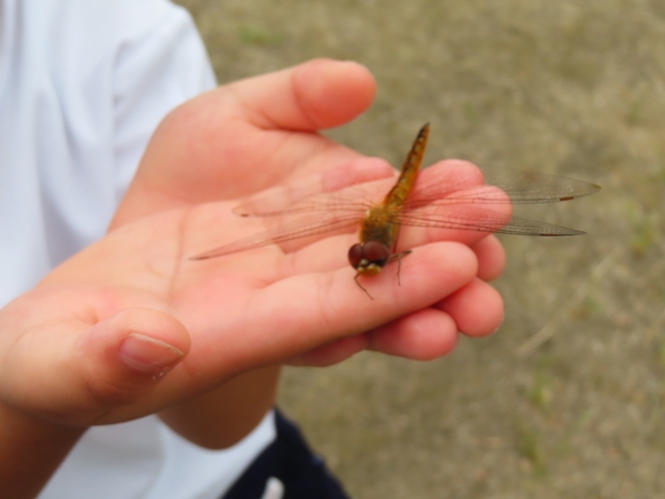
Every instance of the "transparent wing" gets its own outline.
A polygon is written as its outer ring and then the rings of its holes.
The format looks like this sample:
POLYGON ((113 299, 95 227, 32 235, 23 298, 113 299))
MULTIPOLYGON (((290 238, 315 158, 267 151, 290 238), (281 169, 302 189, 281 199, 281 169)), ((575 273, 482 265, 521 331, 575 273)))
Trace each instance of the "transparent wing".
MULTIPOLYGON (((482 175, 475 168, 461 164, 424 169, 420 174, 412 193, 390 222, 413 226, 458 229, 521 235, 560 236, 585 234, 581 231, 511 215, 509 205, 565 201, 594 193, 600 189, 598 185, 566 177, 507 169, 483 170, 482 175)), ((293 186, 278 188, 252 198, 235 208, 234 212, 242 216, 275 217, 275 226, 269 230, 226 244, 191 258, 196 260, 216 257, 259 247, 334 231, 359 223, 369 208, 380 202, 395 182, 394 177, 350 186, 333 192, 320 193, 327 188, 318 181, 293 186), (295 215, 305 215, 294 219, 295 215)), ((340 177, 334 180, 339 186, 347 182, 340 177)))
POLYGON ((523 203, 527 204, 536 203, 547 203, 571 200, 595 193, 601 189, 598 185, 569 177, 529 172, 507 169, 496 170, 488 169, 485 173, 485 183, 498 187, 507 194, 512 204, 523 203))
POLYGON ((496 211, 476 205, 462 205, 440 204, 438 205, 428 205, 424 208, 412 211, 403 211, 392 221, 405 225, 423 227, 455 229, 518 235, 541 236, 564 236, 585 234, 585 232, 545 222, 532 220, 496 211))
POLYGON ((570 200, 591 194, 601 189, 598 185, 584 181, 562 176, 507 169, 481 169, 485 185, 479 185, 477 172, 469 168, 433 168, 423 170, 415 185, 413 194, 406 203, 413 206, 428 204, 435 201, 444 199, 449 203, 466 203, 470 202, 492 204, 526 204, 549 203, 570 200), (497 192, 493 187, 498 187, 502 193, 497 192))
POLYGON ((273 244, 277 244, 300 238, 328 233, 358 224, 359 217, 352 214, 337 215, 333 213, 326 217, 319 214, 291 219, 282 223, 276 223, 273 228, 219 246, 200 254, 190 257, 190 260, 203 260, 257 248, 273 244))
MULTIPOLYGON (((508 169, 483 169, 484 185, 480 184, 478 171, 465 167, 424 168, 415 184, 414 191, 404 205, 414 208, 438 201, 450 204, 458 203, 513 204, 525 204, 548 203, 570 200, 594 193, 601 188, 595 184, 567 177, 508 169), (498 187, 503 193, 498 193, 493 187, 498 187)), ((394 179, 384 179, 355 185, 330 193, 320 193, 323 188, 320 181, 288 187, 280 187, 255 197, 234 208, 234 213, 243 216, 277 216, 318 211, 357 211, 364 210, 381 200, 394 184, 394 179)))
POLYGON ((244 217, 255 216, 260 217, 277 216, 315 211, 329 211, 333 209, 340 211, 350 211, 365 210, 384 195, 391 187, 395 181, 394 177, 349 184, 349 178, 343 178, 343 172, 328 172, 327 181, 323 181, 319 178, 288 186, 282 186, 274 188, 252 197, 233 208, 233 213, 244 217))
POLYGON ((590 194, 600 189, 597 185, 574 179, 553 175, 529 173, 516 170, 494 170, 489 173, 483 171, 481 179, 479 171, 464 165, 458 167, 424 170, 416 182, 413 193, 404 204, 400 212, 394 215, 392 222, 414 226, 494 232, 518 235, 543 236, 563 236, 584 234, 585 232, 548 223, 511 215, 510 205, 558 202, 590 194))

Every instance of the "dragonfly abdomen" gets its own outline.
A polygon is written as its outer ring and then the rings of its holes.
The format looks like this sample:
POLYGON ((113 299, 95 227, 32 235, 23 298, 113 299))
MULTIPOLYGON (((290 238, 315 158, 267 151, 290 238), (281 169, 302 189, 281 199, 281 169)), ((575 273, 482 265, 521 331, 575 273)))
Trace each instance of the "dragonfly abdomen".
POLYGON ((412 189, 418 174, 427 142, 429 131, 429 124, 425 124, 420 130, 411 149, 408 154, 402 166, 399 178, 394 186, 384 200, 383 205, 388 206, 397 205, 401 206, 407 199, 412 189))

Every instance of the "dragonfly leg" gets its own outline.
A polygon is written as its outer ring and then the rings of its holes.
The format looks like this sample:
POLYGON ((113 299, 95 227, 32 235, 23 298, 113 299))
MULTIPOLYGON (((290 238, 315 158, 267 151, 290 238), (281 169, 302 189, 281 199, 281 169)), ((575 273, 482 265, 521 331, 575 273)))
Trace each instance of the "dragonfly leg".
POLYGON ((406 256, 412 252, 412 250, 406 250, 401 252, 392 254, 390 257, 389 262, 393 262, 396 258, 398 262, 397 276, 398 280, 398 285, 401 285, 400 276, 401 265, 401 261, 402 257, 406 256))
MULTIPOLYGON (((401 285, 400 278, 401 258, 411 253, 413 250, 406 250, 401 252, 391 254, 386 263, 389 263, 395 260, 398 260, 398 268, 397 273, 398 281, 398 285, 401 285)), ((359 272, 355 275, 354 279, 356 283, 372 300, 374 299, 370 293, 359 283, 358 277, 363 273, 359 272)), ((376 274, 380 270, 380 266, 377 271, 369 275, 376 274)))
POLYGON ((367 295, 370 299, 374 300, 374 299, 370 293, 362 286, 358 280, 358 278, 360 274, 356 274, 356 275, 354 278, 355 281, 359 288, 363 290, 367 295))

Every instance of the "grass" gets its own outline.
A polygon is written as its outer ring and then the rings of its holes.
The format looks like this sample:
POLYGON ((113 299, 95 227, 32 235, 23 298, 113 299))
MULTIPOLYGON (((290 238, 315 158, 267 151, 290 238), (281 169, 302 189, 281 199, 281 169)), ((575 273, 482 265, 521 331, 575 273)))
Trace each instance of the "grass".
POLYGON ((250 45, 278 45, 285 40, 285 35, 283 34, 272 32, 254 25, 242 25, 238 27, 238 34, 242 43, 250 45))
POLYGON ((604 189, 596 196, 527 213, 589 231, 587 236, 565 239, 502 238, 508 254, 506 274, 496 283, 507 305, 503 329, 491 338, 460 341, 458 349, 445 359, 422 365, 364 354, 330 370, 286 371, 280 395, 281 404, 298 420, 356 498, 587 498, 660 497, 665 489, 662 419, 665 338, 663 240, 665 221, 662 197, 665 175, 665 3, 651 0, 520 0, 459 2, 454 0, 298 2, 182 0, 197 18, 221 82, 279 69, 313 57, 324 56, 358 60, 371 70, 379 83, 375 102, 368 112, 349 125, 326 133, 348 146, 399 164, 417 126, 430 120, 432 129, 426 162, 446 157, 464 157, 485 166, 500 165, 572 176, 601 184, 604 189), (518 348, 544 328, 548 337, 524 356, 517 356, 518 348))

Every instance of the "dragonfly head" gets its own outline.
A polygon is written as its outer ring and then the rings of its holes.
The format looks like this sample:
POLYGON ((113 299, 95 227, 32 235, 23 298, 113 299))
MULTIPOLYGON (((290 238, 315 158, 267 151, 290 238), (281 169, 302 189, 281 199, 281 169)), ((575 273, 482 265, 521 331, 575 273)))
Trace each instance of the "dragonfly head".
POLYGON ((381 270, 390 260, 390 252, 389 248, 378 242, 370 241, 363 244, 358 243, 353 245, 349 250, 348 257, 351 266, 356 269, 359 275, 377 275, 381 270))

